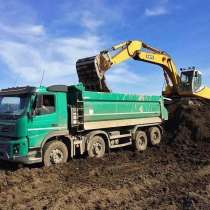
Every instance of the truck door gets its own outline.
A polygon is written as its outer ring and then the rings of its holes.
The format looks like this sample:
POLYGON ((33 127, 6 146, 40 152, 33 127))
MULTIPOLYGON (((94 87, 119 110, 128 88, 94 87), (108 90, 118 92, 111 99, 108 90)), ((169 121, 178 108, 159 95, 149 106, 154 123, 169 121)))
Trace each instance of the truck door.
POLYGON ((56 94, 41 94, 37 95, 33 104, 32 112, 32 116, 29 120, 28 129, 29 147, 32 148, 39 147, 45 136, 51 132, 58 129, 59 128, 58 119, 58 114, 56 111, 57 107, 56 106, 56 94))

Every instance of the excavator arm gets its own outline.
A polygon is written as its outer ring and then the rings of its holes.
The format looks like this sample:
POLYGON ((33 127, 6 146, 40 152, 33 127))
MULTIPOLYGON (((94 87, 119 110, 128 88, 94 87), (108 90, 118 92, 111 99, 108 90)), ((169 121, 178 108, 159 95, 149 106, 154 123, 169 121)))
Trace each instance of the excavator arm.
POLYGON ((112 50, 116 50, 120 49, 120 51, 112 57, 111 57, 109 62, 113 64, 118 64, 128 59, 133 58, 133 59, 153 64, 161 66, 163 68, 164 72, 168 77, 168 79, 166 77, 166 81, 167 80, 170 79, 174 87, 177 87, 179 83, 180 77, 179 79, 179 75, 177 72, 176 67, 170 56, 164 52, 150 46, 140 41, 129 41, 112 47, 112 50))
POLYGON ((161 66, 163 70, 167 85, 167 91, 169 92, 173 91, 178 92, 178 86, 180 78, 177 72, 176 67, 170 56, 164 52, 154 48, 140 41, 135 40, 133 41, 129 41, 121 43, 112 47, 111 49, 103 51, 98 55, 96 56, 78 60, 77 63, 77 71, 79 78, 80 82, 81 82, 85 85, 86 89, 91 90, 97 91, 106 92, 110 91, 106 84, 104 75, 107 70, 113 65, 121 63, 127 60, 132 58, 136 60, 154 64, 161 66))

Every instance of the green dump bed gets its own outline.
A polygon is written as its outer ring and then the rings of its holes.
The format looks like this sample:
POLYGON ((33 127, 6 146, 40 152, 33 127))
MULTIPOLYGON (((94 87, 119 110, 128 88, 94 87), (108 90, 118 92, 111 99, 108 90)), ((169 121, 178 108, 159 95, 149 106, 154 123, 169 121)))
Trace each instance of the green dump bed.
POLYGON ((105 93, 97 92, 85 91, 82 85, 76 86, 71 86, 69 94, 70 101, 71 107, 74 107, 78 109, 80 118, 83 117, 82 120, 84 125, 84 129, 88 130, 91 129, 95 129, 126 126, 129 126, 141 124, 151 124, 162 123, 162 121, 168 119, 168 114, 163 104, 163 100, 162 96, 147 96, 126 94, 114 93, 105 93))

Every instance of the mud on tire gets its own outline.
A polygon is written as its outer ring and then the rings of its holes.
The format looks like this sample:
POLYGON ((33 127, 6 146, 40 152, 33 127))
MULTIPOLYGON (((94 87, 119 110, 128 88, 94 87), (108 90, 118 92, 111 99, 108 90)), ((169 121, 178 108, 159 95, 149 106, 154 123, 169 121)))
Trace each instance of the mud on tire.
POLYGON ((139 131, 141 130, 137 131, 136 132, 135 138, 133 144, 134 142, 134 149, 138 151, 143 151, 147 149, 147 136, 145 132, 143 131, 139 131))
POLYGON ((87 150, 89 158, 90 157, 94 157, 99 158, 104 156, 106 147, 105 144, 104 140, 101 136, 97 135, 93 137, 89 140, 88 145, 88 150, 87 150))
POLYGON ((47 143, 46 143, 43 149, 43 162, 45 166, 49 166, 55 164, 63 163, 67 162, 68 156, 68 150, 66 146, 63 142, 56 140, 52 141, 51 141, 47 143))
POLYGON ((153 146, 160 144, 162 138, 162 134, 161 133, 160 128, 159 128, 155 126, 156 127, 151 127, 148 129, 148 133, 149 143, 152 147, 153 146))

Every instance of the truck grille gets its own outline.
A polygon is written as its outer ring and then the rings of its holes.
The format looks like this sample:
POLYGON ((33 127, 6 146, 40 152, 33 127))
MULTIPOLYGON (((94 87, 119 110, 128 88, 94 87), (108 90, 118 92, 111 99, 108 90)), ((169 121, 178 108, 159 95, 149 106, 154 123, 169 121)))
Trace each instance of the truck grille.
POLYGON ((12 125, 6 125, 0 124, 0 132, 13 132, 13 131, 15 127, 12 125))
POLYGON ((0 126, 0 132, 8 132, 9 131, 9 127, 7 126, 0 126))

